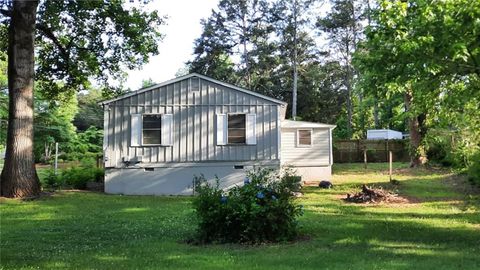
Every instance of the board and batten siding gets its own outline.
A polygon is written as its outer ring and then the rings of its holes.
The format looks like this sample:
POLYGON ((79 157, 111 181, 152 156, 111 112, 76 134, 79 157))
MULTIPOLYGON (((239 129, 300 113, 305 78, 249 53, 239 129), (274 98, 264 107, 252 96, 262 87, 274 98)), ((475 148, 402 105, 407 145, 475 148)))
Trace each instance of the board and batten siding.
MULTIPOLYGON (((282 147, 281 152, 282 160, 282 164, 297 166, 321 166, 330 165, 330 134, 328 128, 323 129, 317 128, 313 128, 312 137, 312 145, 309 147, 297 147, 297 128, 283 128, 281 134, 281 141, 282 147)), ((298 128, 303 130, 304 128, 298 128)))
POLYGON ((105 167, 122 167, 122 157, 132 158, 142 156, 142 163, 180 163, 222 161, 259 161, 280 160, 278 145, 280 122, 279 116, 280 105, 270 101, 206 80, 196 77, 192 77, 166 85, 117 100, 105 105, 106 126, 105 153, 105 167), (171 146, 131 146, 131 118, 132 114, 171 114, 173 118, 173 141, 171 146), (216 114, 243 113, 256 115, 256 145, 216 145, 216 114))

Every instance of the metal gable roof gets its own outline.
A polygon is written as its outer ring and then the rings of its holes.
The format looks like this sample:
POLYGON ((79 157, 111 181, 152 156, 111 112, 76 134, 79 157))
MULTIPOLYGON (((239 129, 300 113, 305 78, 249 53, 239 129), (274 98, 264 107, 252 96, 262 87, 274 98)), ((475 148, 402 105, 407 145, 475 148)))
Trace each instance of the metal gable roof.
POLYGON ((196 73, 190 73, 190 74, 178 77, 167 81, 144 88, 134 91, 128 93, 113 99, 102 101, 98 104, 104 105, 129 97, 161 87, 167 85, 181 81, 189 78, 196 77, 212 82, 216 84, 224 86, 241 92, 261 98, 283 106, 287 106, 287 103, 274 98, 269 97, 240 87, 211 78, 207 76, 196 73))

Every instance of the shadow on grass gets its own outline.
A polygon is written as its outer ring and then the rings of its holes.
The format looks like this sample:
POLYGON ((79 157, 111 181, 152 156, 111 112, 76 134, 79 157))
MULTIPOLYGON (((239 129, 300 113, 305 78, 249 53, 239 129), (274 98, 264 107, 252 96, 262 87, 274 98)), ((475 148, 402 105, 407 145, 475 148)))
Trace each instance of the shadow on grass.
POLYGON ((479 267, 478 250, 480 243, 480 230, 471 226, 479 224, 477 207, 473 213, 445 209, 444 213, 441 205, 431 205, 427 203, 443 201, 448 205, 462 196, 454 192, 444 197, 431 197, 429 191, 442 192, 449 187, 439 177, 402 180, 399 190, 402 194, 419 196, 421 203, 411 208, 391 208, 387 205, 369 207, 344 203, 335 197, 356 185, 341 183, 332 190, 322 190, 315 188, 306 188, 306 195, 300 201, 306 205, 306 214, 300 218, 301 233, 312 236, 311 240, 289 244, 276 244, 251 247, 227 245, 192 246, 181 242, 193 235, 196 226, 189 197, 114 196, 88 193, 64 193, 32 202, 12 201, 2 205, 1 214, 2 241, 0 242, 2 267, 14 269, 36 267, 48 269, 63 268, 88 269, 94 268, 111 269, 127 268, 176 269, 180 268, 201 269, 249 268, 262 269, 435 269, 475 269, 479 267))
MULTIPOLYGON (((338 181, 334 181, 335 189, 326 192, 330 194, 339 196, 359 192, 363 183, 370 186, 383 188, 394 192, 408 199, 413 203, 440 202, 450 202, 453 204, 463 204, 463 209, 480 209, 480 189, 471 185, 463 176, 455 175, 444 169, 433 168, 418 168, 416 169, 399 170, 395 173, 399 178, 398 185, 391 184, 388 179, 388 176, 383 177, 381 172, 372 173, 350 174, 343 174, 338 181)), ((315 188, 311 189, 305 189, 315 193, 315 188)), ((359 170, 358 164, 352 170, 359 170)))
MULTIPOLYGON (((332 171, 334 175, 355 174, 376 173, 383 172, 388 173, 389 167, 389 163, 368 163, 367 168, 364 168, 364 164, 360 163, 335 163, 332 167, 332 171)), ((409 168, 409 163, 397 162, 393 162, 393 170, 404 170, 409 168)))

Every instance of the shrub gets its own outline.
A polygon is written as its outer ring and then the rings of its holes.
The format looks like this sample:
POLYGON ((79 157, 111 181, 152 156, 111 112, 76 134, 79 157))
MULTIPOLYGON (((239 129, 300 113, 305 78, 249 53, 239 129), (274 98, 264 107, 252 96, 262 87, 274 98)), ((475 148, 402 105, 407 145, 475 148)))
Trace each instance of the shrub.
POLYGON ((480 186, 480 152, 478 152, 478 153, 472 156, 471 163, 468 169, 468 177, 471 182, 475 184, 480 186))
POLYGON ((68 185, 72 186, 73 188, 80 189, 85 189, 88 182, 100 182, 103 178, 104 173, 102 169, 93 167, 94 168, 77 167, 73 167, 63 171, 62 176, 63 181, 68 185))
POLYGON ((44 176, 42 180, 42 186, 48 188, 53 188, 53 189, 57 188, 61 186, 62 182, 61 176, 59 174, 55 174, 55 171, 52 169, 50 169, 46 171, 44 176))
POLYGON ((213 185, 207 182, 203 175, 194 178, 196 196, 193 203, 198 219, 198 241, 202 243, 216 242, 221 243, 251 243, 274 242, 291 240, 296 237, 298 227, 296 218, 302 214, 302 208, 294 203, 294 192, 300 190, 300 177, 294 176, 288 170, 281 175, 269 169, 259 169, 247 173, 243 186, 236 186, 227 191, 219 189, 219 180, 213 185))

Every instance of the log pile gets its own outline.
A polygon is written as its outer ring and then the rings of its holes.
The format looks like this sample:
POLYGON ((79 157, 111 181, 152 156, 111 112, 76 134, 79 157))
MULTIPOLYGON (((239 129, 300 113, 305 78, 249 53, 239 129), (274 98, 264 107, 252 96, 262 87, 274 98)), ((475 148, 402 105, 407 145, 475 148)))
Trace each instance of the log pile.
POLYGON ((361 191, 355 194, 347 194, 347 196, 344 200, 348 202, 359 203, 377 203, 382 202, 397 203, 408 202, 405 198, 398 196, 398 195, 380 188, 371 188, 363 184, 361 191))

